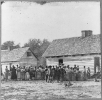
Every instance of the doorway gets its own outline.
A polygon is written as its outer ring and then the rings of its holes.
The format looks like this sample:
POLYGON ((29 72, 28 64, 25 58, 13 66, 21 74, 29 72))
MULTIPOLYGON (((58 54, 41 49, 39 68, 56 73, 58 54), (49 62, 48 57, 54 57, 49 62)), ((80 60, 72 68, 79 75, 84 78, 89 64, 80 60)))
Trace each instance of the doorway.
POLYGON ((100 58, 98 57, 94 57, 94 73, 97 73, 100 69, 100 58))
POLYGON ((62 65, 63 63, 63 59, 59 59, 59 65, 62 65))

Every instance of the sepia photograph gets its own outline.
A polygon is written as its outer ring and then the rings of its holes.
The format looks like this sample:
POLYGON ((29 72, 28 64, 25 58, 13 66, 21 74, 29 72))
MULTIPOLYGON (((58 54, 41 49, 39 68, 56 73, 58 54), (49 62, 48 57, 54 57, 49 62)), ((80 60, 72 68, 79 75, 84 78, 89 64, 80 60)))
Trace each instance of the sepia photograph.
POLYGON ((1 96, 1 100, 55 100, 84 99, 101 99, 101 40, 101 34, 100 9, 100 1, 62 1, 64 0, 56 1, 44 0, 46 1, 38 0, 34 1, 2 1, 1 4, 1 96))

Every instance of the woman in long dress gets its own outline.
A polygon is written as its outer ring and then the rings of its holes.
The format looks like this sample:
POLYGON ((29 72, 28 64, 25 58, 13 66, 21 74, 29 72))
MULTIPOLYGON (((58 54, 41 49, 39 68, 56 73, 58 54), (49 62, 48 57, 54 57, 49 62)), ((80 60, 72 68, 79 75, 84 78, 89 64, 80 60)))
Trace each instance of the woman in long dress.
POLYGON ((8 79, 9 71, 7 66, 6 65, 5 74, 5 79, 7 82, 8 79))
POLYGON ((17 78, 16 70, 14 66, 13 67, 11 71, 11 79, 16 80, 17 78))
POLYGON ((70 80, 71 82, 70 78, 71 73, 70 75, 71 72, 71 70, 68 65, 66 69, 65 68, 66 74, 66 80, 68 80, 68 85, 72 85, 71 84, 70 80))
POLYGON ((66 73, 66 81, 70 80, 69 77, 69 67, 68 65, 65 69, 66 73))
POLYGON ((25 78, 25 80, 30 80, 30 78, 29 69, 26 69, 25 78))
POLYGON ((90 79, 90 72, 91 74, 90 69, 88 66, 87 73, 87 78, 90 79))
POLYGON ((84 66, 83 76, 83 80, 86 81, 87 79, 86 67, 84 66))
POLYGON ((21 71, 20 67, 17 67, 17 80, 20 80, 21 78, 21 71))
POLYGON ((25 75, 26 71, 25 70, 25 65, 22 69, 22 80, 25 80, 25 75))

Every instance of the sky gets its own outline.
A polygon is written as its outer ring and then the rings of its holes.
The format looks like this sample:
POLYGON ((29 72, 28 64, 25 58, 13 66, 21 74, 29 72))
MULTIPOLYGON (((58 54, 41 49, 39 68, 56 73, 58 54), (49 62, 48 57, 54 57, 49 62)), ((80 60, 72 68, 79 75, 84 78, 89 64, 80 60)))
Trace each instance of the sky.
POLYGON ((47 39, 51 42, 52 40, 57 39, 73 37, 81 36, 81 31, 84 30, 92 30, 93 32, 93 34, 100 34, 100 3, 98 2, 55 2, 49 3, 42 5, 32 2, 8 1, 8 2, 3 3, 1 7, 1 12, 2 16, 1 21, 1 43, 3 43, 7 41, 14 41, 17 45, 19 42, 22 47, 29 39, 35 39, 33 38, 44 40, 42 39, 47 39))

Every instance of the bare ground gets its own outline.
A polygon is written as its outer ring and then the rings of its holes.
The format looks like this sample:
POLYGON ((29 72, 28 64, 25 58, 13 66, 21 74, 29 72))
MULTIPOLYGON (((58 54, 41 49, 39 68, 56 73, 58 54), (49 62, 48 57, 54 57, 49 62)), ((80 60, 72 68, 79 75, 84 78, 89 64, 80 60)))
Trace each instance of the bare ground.
POLYGON ((88 81, 82 81, 72 82, 73 85, 69 87, 65 87, 64 83, 56 83, 58 82, 51 83, 47 83, 44 81, 7 81, 9 82, 2 81, 1 84, 1 100, 37 100, 41 99, 42 100, 49 99, 53 100, 54 99, 80 99, 84 98, 82 99, 91 98, 101 98, 101 80, 100 82, 88 81))

